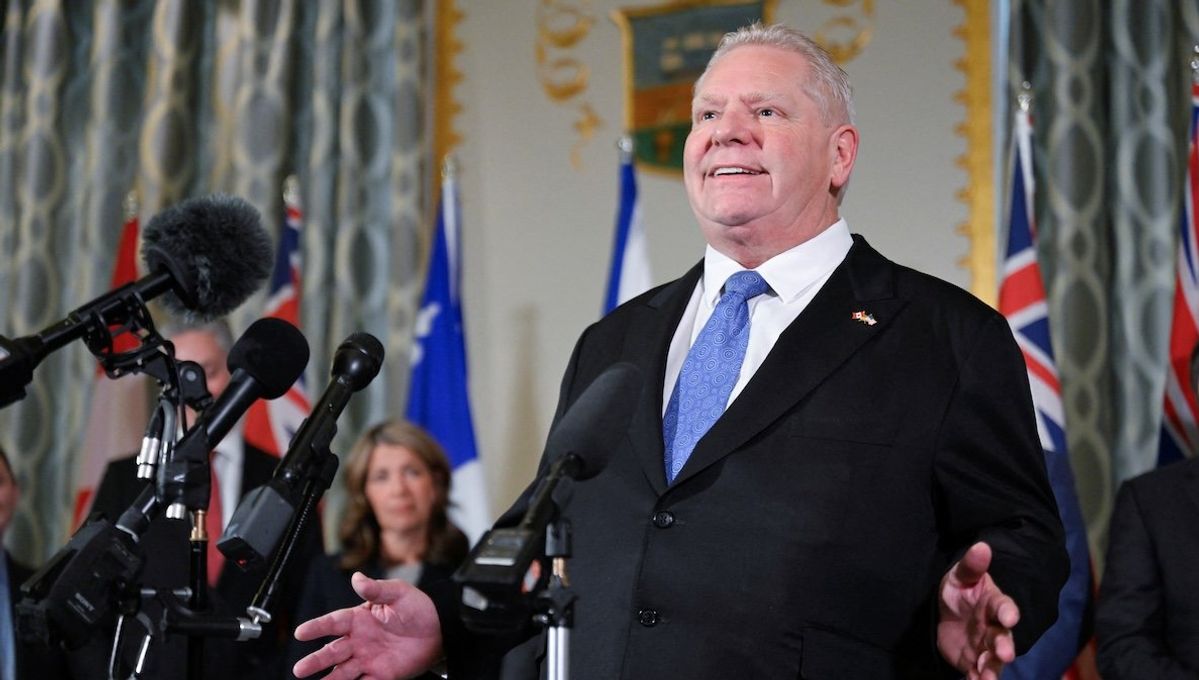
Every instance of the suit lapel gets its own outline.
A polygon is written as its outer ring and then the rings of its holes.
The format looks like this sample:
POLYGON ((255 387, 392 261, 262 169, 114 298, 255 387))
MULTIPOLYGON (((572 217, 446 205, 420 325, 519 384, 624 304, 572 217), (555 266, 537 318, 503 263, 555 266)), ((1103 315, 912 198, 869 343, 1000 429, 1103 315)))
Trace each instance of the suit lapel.
POLYGON ((887 328, 906 303, 894 296, 894 265, 870 247, 861 237, 855 236, 855 246, 807 307, 783 333, 746 387, 697 445, 674 484, 680 484, 741 446, 791 409, 869 341, 887 328), (874 320, 854 318, 857 312, 864 312, 874 320))
POLYGON ((638 312, 644 316, 629 325, 633 330, 626 335, 623 356, 637 358, 646 380, 640 406, 634 414, 630 427, 630 436, 636 456, 650 484, 659 496, 666 489, 662 424, 662 396, 668 352, 674 333, 703 270, 702 261, 679 279, 668 285, 647 301, 645 307, 638 312))

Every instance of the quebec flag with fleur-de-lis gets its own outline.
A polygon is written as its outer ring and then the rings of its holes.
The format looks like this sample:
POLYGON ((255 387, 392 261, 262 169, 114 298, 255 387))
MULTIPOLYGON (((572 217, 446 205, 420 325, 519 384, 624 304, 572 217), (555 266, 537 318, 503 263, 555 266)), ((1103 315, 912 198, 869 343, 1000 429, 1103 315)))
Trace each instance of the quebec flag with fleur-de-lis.
POLYGON ((469 400, 467 361, 460 297, 460 238, 456 181, 450 172, 443 179, 441 203, 429 261, 425 290, 417 317, 411 364, 411 375, 406 416, 408 420, 423 427, 443 446, 453 469, 450 518, 474 543, 490 526, 492 521, 483 473, 477 450, 469 400))

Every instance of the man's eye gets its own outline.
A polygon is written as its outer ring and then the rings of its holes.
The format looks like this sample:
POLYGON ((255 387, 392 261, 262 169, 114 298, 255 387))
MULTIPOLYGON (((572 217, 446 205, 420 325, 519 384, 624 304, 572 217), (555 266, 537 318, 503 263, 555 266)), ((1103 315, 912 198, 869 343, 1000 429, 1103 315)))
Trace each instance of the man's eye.
POLYGON ((776 114, 775 110, 767 108, 759 110, 759 115, 763 117, 771 117, 776 114))
POLYGON ((713 120, 716 116, 715 112, 711 111, 704 111, 699 114, 699 120, 713 120))

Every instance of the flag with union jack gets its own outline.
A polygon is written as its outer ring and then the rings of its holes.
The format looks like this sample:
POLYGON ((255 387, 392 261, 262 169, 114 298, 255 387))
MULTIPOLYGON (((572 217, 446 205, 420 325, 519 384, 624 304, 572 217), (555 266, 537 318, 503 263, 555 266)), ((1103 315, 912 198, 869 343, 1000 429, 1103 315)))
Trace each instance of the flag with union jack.
MULTIPOLYGON (((284 215, 268 297, 263 316, 281 319, 299 327, 301 257, 300 246, 302 219, 298 183, 294 177, 288 177, 284 193, 284 215)), ((271 400, 257 400, 246 413, 244 436, 247 443, 275 456, 279 456, 286 451, 292 437, 312 409, 305 388, 303 375, 282 398, 271 400)))
POLYGON ((1092 636, 1093 579, 1085 522, 1082 517, 1067 450, 1061 388, 1053 354, 1046 292, 1037 257, 1031 122, 1028 111, 1029 96, 1023 94, 1016 114, 1010 154, 1010 195, 1007 240, 999 296, 999 311, 1006 317, 1026 361, 1038 431, 1051 484, 1065 531, 1071 573, 1059 596, 1058 620, 1029 651, 1008 667, 1003 677, 1036 679, 1093 677, 1088 656, 1079 657, 1092 636))
POLYGON ((1189 363, 1191 354, 1199 339, 1199 236, 1196 230, 1196 201, 1199 196, 1199 149, 1196 145, 1196 125, 1199 120, 1199 83, 1193 83, 1191 119, 1186 177, 1183 190, 1183 203, 1180 215, 1176 281, 1163 410, 1163 417, 1157 464, 1161 465, 1195 455, 1199 448, 1199 415, 1189 363))

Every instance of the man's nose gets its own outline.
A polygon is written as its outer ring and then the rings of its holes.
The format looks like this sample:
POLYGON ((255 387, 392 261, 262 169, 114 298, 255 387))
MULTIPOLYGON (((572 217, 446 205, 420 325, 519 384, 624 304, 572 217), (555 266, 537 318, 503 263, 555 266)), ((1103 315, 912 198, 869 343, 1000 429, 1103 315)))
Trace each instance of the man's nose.
POLYGON ((743 144, 748 142, 752 134, 750 127, 753 119, 748 113, 737 111, 726 111, 721 117, 714 130, 713 141, 719 144, 743 144))

